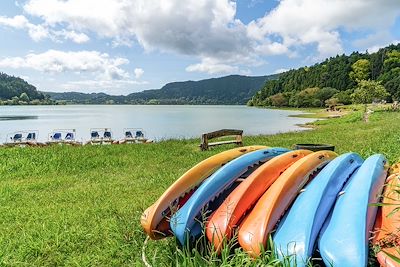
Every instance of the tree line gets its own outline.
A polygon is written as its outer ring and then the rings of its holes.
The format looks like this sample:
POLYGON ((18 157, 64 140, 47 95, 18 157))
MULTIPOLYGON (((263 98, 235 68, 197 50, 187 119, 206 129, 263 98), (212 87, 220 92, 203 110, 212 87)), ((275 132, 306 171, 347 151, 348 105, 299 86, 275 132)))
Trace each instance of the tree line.
POLYGON ((267 81, 262 89, 256 93, 248 103, 248 105, 260 106, 295 107, 315 107, 330 106, 340 104, 360 103, 371 102, 375 100, 384 100, 390 102, 400 100, 400 44, 387 46, 374 53, 363 53, 355 52, 348 56, 344 55, 338 55, 325 60, 324 62, 316 64, 310 67, 305 67, 295 70, 291 70, 280 75, 278 79, 267 81))

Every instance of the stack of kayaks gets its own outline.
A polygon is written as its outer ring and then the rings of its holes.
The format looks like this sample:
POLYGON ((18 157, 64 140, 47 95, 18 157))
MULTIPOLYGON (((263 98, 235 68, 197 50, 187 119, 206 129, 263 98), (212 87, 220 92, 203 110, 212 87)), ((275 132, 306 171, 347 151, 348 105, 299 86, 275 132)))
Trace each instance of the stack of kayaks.
POLYGON ((253 168, 259 166, 263 163, 271 159, 288 151, 287 149, 281 148, 267 148, 246 154, 226 164, 218 170, 205 181, 201 185, 184 205, 171 217, 170 224, 171 228, 175 236, 183 246, 189 238, 194 238, 201 234, 201 230, 202 215, 206 212, 212 211, 209 206, 213 200, 215 201, 219 195, 224 193, 225 190, 229 190, 236 180, 240 178, 253 168))
POLYGON ((284 171, 297 161, 303 158, 312 152, 305 150, 296 150, 276 157, 263 165, 255 171, 236 188, 225 200, 210 218, 208 221, 206 232, 208 240, 214 244, 216 249, 220 250, 224 240, 228 241, 232 236, 234 231, 248 212, 255 204, 262 195, 278 178, 284 171))
POLYGON ((254 208, 245 219, 239 230, 239 244, 248 252, 253 256, 257 256, 261 253, 261 248, 266 246, 268 236, 274 228, 277 223, 301 189, 315 173, 336 156, 335 152, 329 151, 318 151, 310 154, 298 161, 285 171, 271 186, 258 201, 254 208))
POLYGON ((168 220, 171 215, 171 213, 177 210, 186 202, 188 198, 204 180, 217 170, 230 161, 241 156, 251 152, 266 148, 265 146, 248 146, 229 150, 213 156, 199 163, 185 173, 164 192, 164 193, 153 205, 146 209, 142 215, 141 224, 146 233, 153 239, 158 239, 171 234, 168 220))
MULTIPOLYGON (((385 247, 381 245, 388 239, 388 233, 399 232, 400 222, 399 214, 389 218, 397 207, 392 205, 382 206, 375 224, 377 205, 370 205, 379 201, 387 173, 387 163, 383 155, 375 154, 364 161, 357 153, 347 153, 339 156, 331 151, 290 150, 283 148, 270 148, 263 146, 252 146, 225 151, 201 162, 188 171, 180 178, 151 206, 142 215, 141 223, 145 231, 153 240, 173 234, 181 245, 190 244, 204 233, 212 246, 219 252, 233 237, 237 236, 239 245, 253 257, 258 257, 267 246, 269 236, 273 239, 275 254, 291 266, 307 266, 313 256, 319 253, 326 266, 366 266, 368 258, 368 246, 374 224, 379 231, 375 236, 374 242, 383 248, 378 254, 378 260, 382 266, 397 266, 391 255, 400 255, 395 245, 385 247)), ((400 172, 397 168, 387 180, 384 202, 391 204, 399 203, 400 172)))

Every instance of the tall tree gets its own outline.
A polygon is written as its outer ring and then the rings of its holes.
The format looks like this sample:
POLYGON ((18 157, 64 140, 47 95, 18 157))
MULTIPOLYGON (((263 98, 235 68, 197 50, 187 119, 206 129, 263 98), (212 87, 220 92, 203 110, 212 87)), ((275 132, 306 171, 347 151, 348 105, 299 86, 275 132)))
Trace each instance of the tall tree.
POLYGON ((359 83, 352 96, 354 103, 363 104, 364 104, 364 119, 367 123, 368 120, 367 105, 371 103, 375 100, 380 100, 385 99, 388 95, 388 93, 383 85, 379 82, 371 80, 361 80, 359 83))
POLYGON ((350 78, 356 82, 357 83, 358 83, 363 80, 367 80, 370 78, 371 70, 371 64, 369 60, 367 59, 358 59, 352 66, 352 70, 349 74, 350 78))
POLYGON ((28 95, 24 92, 22 93, 21 94, 19 98, 19 100, 26 102, 30 102, 28 101, 30 100, 28 95))

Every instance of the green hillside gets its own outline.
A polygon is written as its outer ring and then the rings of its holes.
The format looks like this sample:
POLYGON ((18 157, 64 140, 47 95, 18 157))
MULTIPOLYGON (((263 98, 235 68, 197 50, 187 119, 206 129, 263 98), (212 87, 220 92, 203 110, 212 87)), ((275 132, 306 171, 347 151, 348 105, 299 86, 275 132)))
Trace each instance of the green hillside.
POLYGON ((316 64, 310 67, 303 67, 296 70, 291 70, 280 75, 278 79, 267 81, 262 89, 255 94, 248 104, 258 106, 291 106, 298 107, 321 106, 325 105, 325 101, 332 98, 336 101, 345 104, 352 102, 352 94, 357 86, 357 72, 362 71, 363 80, 379 81, 385 88, 389 94, 386 101, 398 101, 400 98, 400 44, 387 46, 374 53, 361 53, 355 52, 349 55, 340 55, 327 59, 321 63, 316 64))
POLYGON ((17 104, 35 104, 48 103, 50 102, 43 93, 37 91, 36 87, 30 84, 24 80, 18 77, 11 76, 0 72, 0 104, 16 105, 17 104))
POLYGON ((89 94, 74 92, 58 93, 50 92, 46 92, 53 100, 64 101, 68 103, 93 104, 246 104, 249 99, 264 85, 267 80, 276 79, 278 75, 263 76, 255 77, 235 75, 231 75, 225 77, 208 79, 204 80, 196 81, 172 82, 167 84, 160 89, 146 90, 142 92, 134 93, 124 96, 118 96, 101 93, 93 93, 89 94))
POLYGON ((253 77, 236 75, 226 76, 227 77, 209 79, 198 81, 190 81, 169 83, 161 88, 160 90, 149 90, 129 95, 128 98, 134 101, 154 101, 165 104, 244 104, 262 87, 266 80, 276 78, 276 76, 267 76, 253 77))

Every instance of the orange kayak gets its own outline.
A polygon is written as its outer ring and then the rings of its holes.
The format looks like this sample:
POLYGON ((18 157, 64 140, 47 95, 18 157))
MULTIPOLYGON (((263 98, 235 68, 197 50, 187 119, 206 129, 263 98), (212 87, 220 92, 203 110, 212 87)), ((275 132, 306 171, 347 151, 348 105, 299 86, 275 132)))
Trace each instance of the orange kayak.
POLYGON ((299 192, 307 182, 315 176, 327 163, 335 158, 337 154, 331 151, 319 151, 308 155, 297 161, 285 171, 281 175, 260 198, 250 213, 244 220, 239 229, 238 239, 241 247, 247 252, 253 256, 258 256, 261 252, 261 248, 266 246, 268 235, 274 228, 278 221, 296 197, 299 192))
POLYGON ((283 172, 294 163, 312 152, 307 150, 295 150, 281 155, 272 159, 261 166, 251 174, 231 193, 214 213, 210 216, 206 229, 206 234, 209 241, 214 244, 214 247, 219 251, 224 240, 229 240, 232 236, 234 230, 248 211, 252 208, 257 201, 262 195, 280 175, 283 172))
POLYGON ((374 243, 380 246, 382 250, 377 253, 377 259, 381 266, 394 267, 400 267, 400 263, 397 262, 388 255, 394 256, 400 259, 400 213, 394 210, 400 206, 400 170, 398 169, 399 165, 392 167, 392 174, 387 178, 387 182, 384 190, 382 203, 387 204, 380 207, 375 224, 375 229, 376 233, 374 237, 374 243))
POLYGON ((168 220, 171 213, 171 210, 176 211, 186 202, 197 187, 208 177, 218 169, 230 161, 247 153, 255 151, 267 147, 263 146, 246 146, 225 151, 210 157, 197 164, 186 172, 167 189, 156 202, 144 211, 141 217, 141 224, 145 232, 153 239, 159 239, 164 237, 170 235, 170 228, 168 220))

